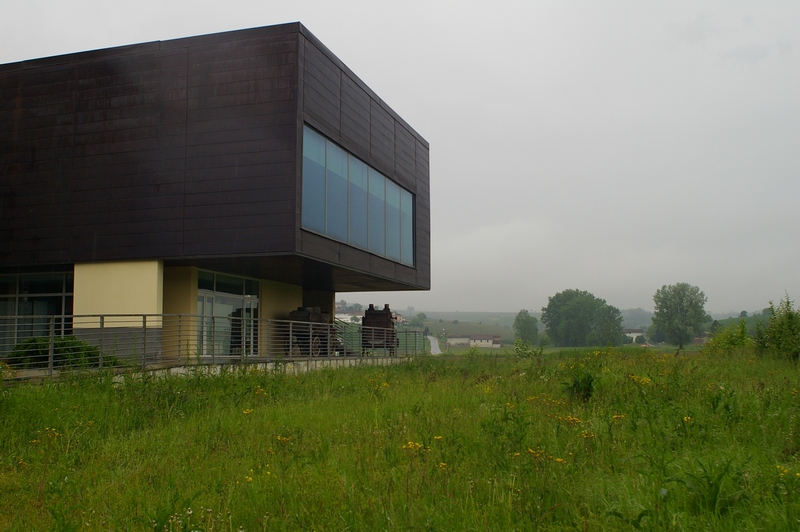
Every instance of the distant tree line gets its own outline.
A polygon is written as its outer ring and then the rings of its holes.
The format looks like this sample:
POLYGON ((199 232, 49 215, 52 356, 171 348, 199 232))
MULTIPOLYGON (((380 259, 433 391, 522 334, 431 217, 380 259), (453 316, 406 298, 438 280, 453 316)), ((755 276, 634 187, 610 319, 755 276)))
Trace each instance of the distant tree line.
MULTIPOLYGON (((585 290, 568 289, 549 297, 547 306, 542 308, 541 321, 545 329, 543 334, 538 334, 538 321, 526 310, 521 310, 516 316, 514 327, 516 337, 531 344, 551 343, 559 347, 614 346, 632 342, 623 332, 621 310, 585 290)), ((655 311, 646 337, 654 343, 667 342, 677 345, 679 350, 702 332, 704 327, 711 319, 704 309, 707 298, 699 288, 685 283, 673 285, 663 285, 654 295, 655 311)), ((635 338, 636 343, 644 343, 645 338, 635 338)))

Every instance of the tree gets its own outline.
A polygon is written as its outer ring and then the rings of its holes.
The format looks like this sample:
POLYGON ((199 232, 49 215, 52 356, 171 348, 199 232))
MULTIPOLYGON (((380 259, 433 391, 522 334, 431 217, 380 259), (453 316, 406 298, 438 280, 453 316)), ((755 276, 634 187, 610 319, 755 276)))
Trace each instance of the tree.
POLYGON ((424 322, 427 318, 426 314, 421 312, 414 316, 409 322, 410 325, 416 327, 422 327, 424 326, 424 322))
POLYGON ((536 345, 538 334, 538 321, 536 317, 530 315, 528 311, 523 309, 516 315, 513 326, 515 333, 515 337, 532 345, 536 345))
POLYGON ((765 327, 760 321, 756 325, 756 336, 755 341, 760 350, 768 351, 796 362, 800 359, 800 310, 796 309, 787 294, 785 299, 781 300, 776 308, 771 302, 769 309, 770 317, 765 327))
POLYGON ((663 332, 667 342, 678 345, 678 351, 682 350, 685 343, 691 341, 693 337, 701 333, 707 317, 704 306, 707 301, 705 294, 697 287, 684 282, 673 285, 665 285, 654 294, 655 311, 652 320, 657 329, 663 332))
POLYGON ((551 296, 548 300, 548 305, 542 309, 542 321, 545 325, 548 337, 558 346, 567 347, 578 347, 592 345, 619 345, 622 340, 622 317, 620 311, 615 307, 608 305, 605 300, 596 297, 589 292, 573 289, 569 289, 551 296))
POLYGON ((666 341, 666 336, 662 330, 660 330, 656 324, 652 324, 647 328, 646 335, 648 341, 654 344, 658 344, 662 343, 666 341))

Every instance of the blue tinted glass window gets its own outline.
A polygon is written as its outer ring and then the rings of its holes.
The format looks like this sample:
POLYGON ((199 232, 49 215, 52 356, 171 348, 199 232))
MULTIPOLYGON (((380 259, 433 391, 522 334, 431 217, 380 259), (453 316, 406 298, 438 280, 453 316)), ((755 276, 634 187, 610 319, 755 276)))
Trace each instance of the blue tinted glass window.
POLYGON ((326 139, 306 126, 304 130, 303 151, 302 205, 302 227, 323 233, 325 232, 325 191, 326 187, 325 180, 325 167, 326 139))
POLYGON ((397 261, 401 260, 400 227, 400 187, 392 181, 386 180, 386 256, 397 261))
POLYGON ((385 177, 376 171, 370 168, 369 171, 369 202, 368 206, 369 226, 369 250, 381 255, 385 255, 385 185, 386 181, 385 177))
POLYGON ((349 242, 353 246, 368 250, 368 168, 366 164, 351 156, 349 167, 349 242))
POLYGON ((412 194, 307 126, 304 128, 301 219, 303 228, 315 231, 334 239, 408 265, 414 265, 413 198, 412 194))
POLYGON ((347 242, 348 236, 348 156, 346 152, 331 142, 327 142, 327 159, 326 166, 327 170, 326 211, 326 226, 325 233, 332 238, 340 241, 347 242))
POLYGON ((400 193, 401 207, 401 262, 410 265, 414 265, 413 232, 413 197, 411 193, 405 190, 401 189, 400 193))

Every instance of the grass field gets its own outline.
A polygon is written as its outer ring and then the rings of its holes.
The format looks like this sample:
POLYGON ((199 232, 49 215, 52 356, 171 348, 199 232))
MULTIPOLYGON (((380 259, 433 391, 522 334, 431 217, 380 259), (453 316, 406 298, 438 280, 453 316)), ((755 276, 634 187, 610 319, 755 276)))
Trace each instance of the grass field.
POLYGON ((294 375, 240 369, 213 376, 200 370, 188 377, 128 377, 117 383, 109 374, 75 378, 54 384, 5 386, 0 396, 0 530, 377 530, 797 530, 800 525, 800 393, 796 367, 792 362, 758 357, 748 351, 714 355, 699 353, 680 357, 632 348, 621 350, 575 350, 523 357, 505 354, 423 357, 402 366, 341 369, 294 375))

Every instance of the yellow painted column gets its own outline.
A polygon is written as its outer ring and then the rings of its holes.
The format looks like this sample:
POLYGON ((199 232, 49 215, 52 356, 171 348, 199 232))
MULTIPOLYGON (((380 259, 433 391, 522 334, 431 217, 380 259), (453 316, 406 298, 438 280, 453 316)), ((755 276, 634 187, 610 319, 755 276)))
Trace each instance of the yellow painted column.
POLYGON ((263 356, 270 352, 274 355, 282 352, 287 335, 287 331, 281 326, 268 327, 267 320, 288 320, 290 312, 302 305, 303 301, 303 290, 301 286, 265 280, 261 279, 259 283, 259 319, 260 325, 259 338, 266 339, 259 342, 259 353, 263 356))
POLYGON ((198 331, 200 319, 197 315, 198 311, 198 269, 194 267, 165 267, 163 277, 163 310, 164 314, 163 333, 163 340, 164 358, 171 360, 182 360, 189 364, 197 361, 198 349, 198 331))

